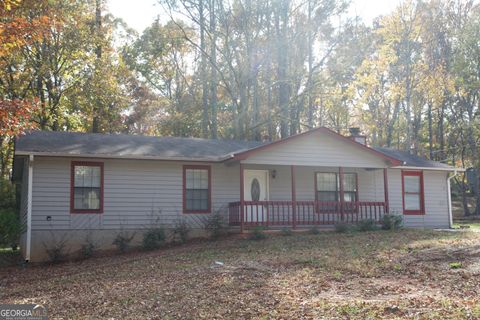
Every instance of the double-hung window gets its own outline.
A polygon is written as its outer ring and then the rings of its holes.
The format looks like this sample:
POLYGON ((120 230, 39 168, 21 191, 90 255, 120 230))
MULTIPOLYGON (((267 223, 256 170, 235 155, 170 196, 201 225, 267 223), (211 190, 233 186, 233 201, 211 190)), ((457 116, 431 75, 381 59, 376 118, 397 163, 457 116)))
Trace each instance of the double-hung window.
POLYGON ((403 200, 404 214, 424 214, 424 203, 423 180, 423 173, 420 171, 402 171, 403 200))
POLYGON ((103 213, 103 163, 95 162, 72 162, 71 171, 71 213, 103 213))
MULTIPOLYGON (((316 198, 319 202, 317 211, 322 212, 331 212, 339 209, 339 203, 341 198, 339 173, 331 172, 317 172, 315 177, 316 181, 316 198)), ((345 211, 355 210, 355 206, 353 205, 357 200, 357 173, 343 173, 343 200, 348 203, 352 203, 352 205, 346 205, 344 208, 345 211)))
MULTIPOLYGON (((329 202, 333 202, 340 201, 340 181, 338 173, 324 173, 316 172, 316 198, 318 201, 329 202)), ((343 180, 344 202, 353 202, 357 201, 357 173, 343 173, 343 180)))
POLYGON ((183 179, 184 193, 183 205, 184 213, 209 213, 211 210, 211 175, 210 166, 184 166, 183 171, 183 179))

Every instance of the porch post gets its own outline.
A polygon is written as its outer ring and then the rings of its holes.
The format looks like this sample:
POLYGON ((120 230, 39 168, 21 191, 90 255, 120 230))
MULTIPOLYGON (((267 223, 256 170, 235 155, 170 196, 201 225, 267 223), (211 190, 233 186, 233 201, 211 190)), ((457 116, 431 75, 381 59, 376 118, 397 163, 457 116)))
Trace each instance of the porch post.
POLYGON ((244 167, 242 163, 240 163, 240 233, 243 233, 244 231, 244 167))
POLYGON ((385 209, 385 213, 389 213, 389 204, 388 187, 388 179, 387 168, 384 168, 383 172, 384 178, 384 193, 385 209))
POLYGON ((344 171, 343 167, 339 167, 339 182, 340 200, 340 209, 341 219, 343 222, 344 218, 344 182, 343 184, 344 176, 344 171))
POLYGON ((291 165, 291 188, 292 208, 292 223, 294 230, 296 227, 296 193, 295 174, 295 166, 293 165, 291 165))

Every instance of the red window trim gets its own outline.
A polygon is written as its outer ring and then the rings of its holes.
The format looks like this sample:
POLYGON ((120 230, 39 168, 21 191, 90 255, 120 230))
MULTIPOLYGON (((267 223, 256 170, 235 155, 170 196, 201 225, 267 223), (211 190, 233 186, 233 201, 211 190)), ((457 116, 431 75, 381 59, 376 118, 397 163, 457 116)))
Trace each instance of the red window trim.
POLYGON ((403 213, 406 215, 424 215, 425 213, 424 196, 424 186, 423 171, 408 171, 402 170, 402 193, 403 213), (416 176, 420 177, 420 210, 406 210, 405 207, 405 186, 404 177, 406 176, 416 176))
POLYGON ((70 201, 70 213, 74 213, 85 214, 92 213, 99 214, 103 213, 104 205, 104 162, 76 161, 71 161, 71 166, 70 201), (100 205, 99 209, 74 209, 74 176, 75 176, 74 172, 75 166, 93 166, 100 167, 101 174, 100 189, 100 205))
MULTIPOLYGON (((324 171, 315 171, 314 174, 314 192, 315 200, 318 201, 317 174, 320 173, 333 173, 337 175, 337 183, 339 183, 339 176, 338 178, 339 172, 335 171, 328 172, 324 171)), ((358 203, 359 199, 359 192, 358 177, 358 173, 356 172, 345 172, 342 174, 354 174, 356 178, 356 200, 358 203)), ((340 202, 341 199, 339 198, 338 202, 340 202)), ((336 191, 339 192, 339 190, 336 191)))
POLYGON ((211 166, 209 165, 184 165, 183 168, 183 213, 188 214, 195 214, 199 213, 202 214, 206 214, 211 213, 212 204, 211 201, 212 186, 211 179, 211 166), (208 174, 208 186, 209 184, 208 193, 208 209, 206 210, 187 210, 186 205, 186 170, 188 169, 200 169, 207 170, 208 174))

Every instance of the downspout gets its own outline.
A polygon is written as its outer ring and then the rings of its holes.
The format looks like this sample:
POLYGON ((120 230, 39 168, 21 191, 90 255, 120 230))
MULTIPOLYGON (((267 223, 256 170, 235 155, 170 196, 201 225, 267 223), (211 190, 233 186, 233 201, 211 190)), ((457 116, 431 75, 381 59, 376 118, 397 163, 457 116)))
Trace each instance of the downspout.
POLYGON ((27 230, 26 249, 25 258, 26 262, 30 261, 31 251, 31 237, 32 215, 32 195, 33 185, 32 187, 33 181, 33 168, 34 156, 29 154, 28 169, 28 174, 27 207, 27 230))
POLYGON ((451 179, 458 175, 458 174, 457 170, 454 170, 454 174, 448 177, 447 178, 447 189, 448 195, 447 193, 448 201, 449 219, 449 228, 453 228, 453 214, 452 209, 451 190, 451 179))

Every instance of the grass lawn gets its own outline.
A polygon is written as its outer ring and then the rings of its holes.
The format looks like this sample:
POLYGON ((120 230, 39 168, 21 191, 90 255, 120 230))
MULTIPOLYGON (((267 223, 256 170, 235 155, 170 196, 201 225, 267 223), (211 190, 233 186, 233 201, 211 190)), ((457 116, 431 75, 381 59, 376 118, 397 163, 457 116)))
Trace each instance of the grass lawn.
POLYGON ((19 267, 0 269, 0 302, 5 303, 40 303, 47 306, 51 317, 76 318, 108 318, 216 319, 227 318, 280 319, 307 318, 327 319, 404 318, 427 319, 480 319, 480 234, 475 232, 447 232, 402 230, 397 232, 380 231, 363 233, 340 234, 325 232, 318 235, 296 234, 289 236, 277 236, 261 241, 256 241, 233 238, 212 242, 193 243, 173 248, 146 253, 135 253, 48 266, 33 266, 23 269, 19 267), (215 265, 215 261, 224 262, 223 266, 215 265))

